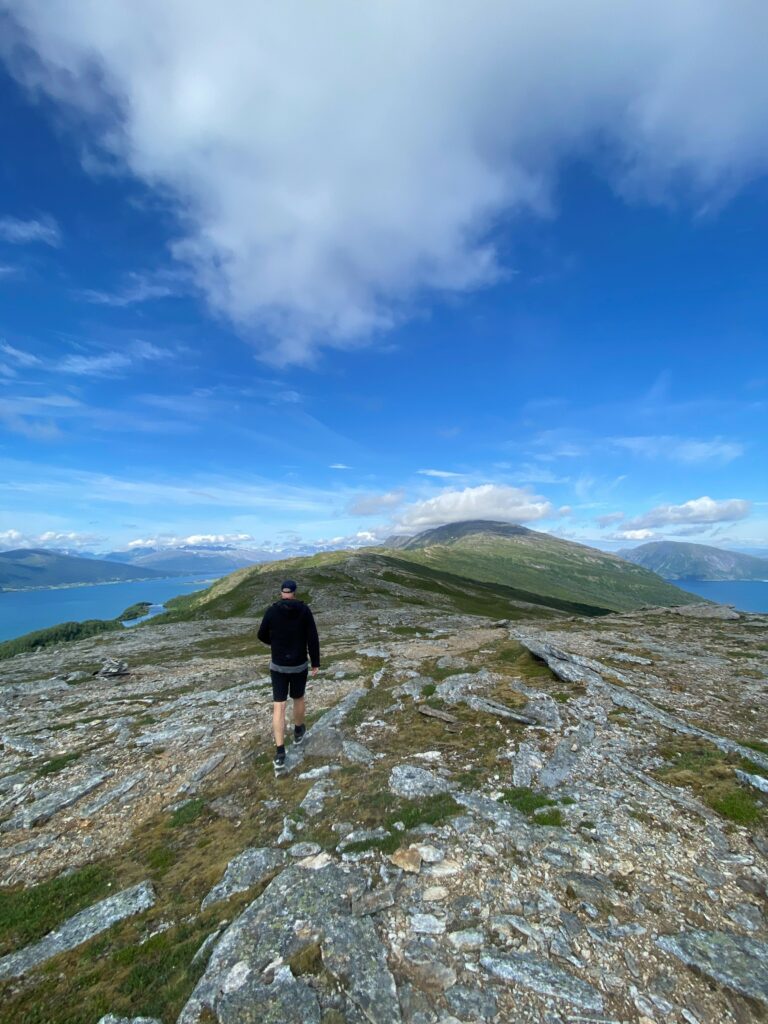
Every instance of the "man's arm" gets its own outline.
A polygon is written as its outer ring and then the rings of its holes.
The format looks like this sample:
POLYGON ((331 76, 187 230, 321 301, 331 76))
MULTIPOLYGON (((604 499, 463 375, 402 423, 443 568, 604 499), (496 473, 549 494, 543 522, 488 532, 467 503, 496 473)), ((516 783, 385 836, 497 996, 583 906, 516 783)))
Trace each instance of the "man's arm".
POLYGON ((257 634, 258 639, 267 645, 271 644, 270 609, 268 609, 264 615, 257 634))
POLYGON ((319 669, 320 663, 320 652, 319 639, 315 621, 311 611, 308 607, 306 608, 308 620, 307 625, 307 646, 311 665, 313 670, 319 669))

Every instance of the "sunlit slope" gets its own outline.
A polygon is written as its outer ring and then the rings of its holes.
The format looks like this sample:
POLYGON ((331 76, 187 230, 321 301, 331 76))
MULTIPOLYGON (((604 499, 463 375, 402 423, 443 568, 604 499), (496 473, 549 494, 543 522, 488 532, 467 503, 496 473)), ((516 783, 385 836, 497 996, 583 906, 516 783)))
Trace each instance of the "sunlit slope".
POLYGON ((434 567, 403 560, 377 551, 367 551, 327 553, 242 569, 215 583, 208 590, 171 600, 166 619, 224 618, 235 616, 258 616, 277 597, 281 580, 288 576, 295 577, 299 585, 298 595, 319 610, 342 611, 360 606, 380 608, 419 607, 500 618, 553 618, 572 614, 597 615, 606 613, 606 607, 538 595, 498 583, 464 578, 434 567))
POLYGON ((654 573, 611 554, 517 526, 479 521, 437 528, 418 535, 397 549, 397 558, 472 579, 501 584, 547 598, 594 605, 616 611, 632 610, 644 605, 670 606, 693 603, 697 598, 664 581, 654 573))

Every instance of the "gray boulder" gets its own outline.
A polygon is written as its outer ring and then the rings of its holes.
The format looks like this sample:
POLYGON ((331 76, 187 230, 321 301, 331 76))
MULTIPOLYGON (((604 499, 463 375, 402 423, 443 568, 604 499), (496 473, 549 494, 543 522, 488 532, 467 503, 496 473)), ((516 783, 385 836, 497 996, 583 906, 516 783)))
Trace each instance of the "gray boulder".
POLYGON ((768 1005, 768 943, 730 932, 698 930, 660 937, 655 941, 659 947, 695 969, 734 991, 768 1005))
POLYGON ((262 882, 281 867, 287 859, 284 850, 269 848, 248 848, 230 861, 220 882, 209 891, 201 905, 202 911, 217 902, 228 899, 232 896, 262 882))

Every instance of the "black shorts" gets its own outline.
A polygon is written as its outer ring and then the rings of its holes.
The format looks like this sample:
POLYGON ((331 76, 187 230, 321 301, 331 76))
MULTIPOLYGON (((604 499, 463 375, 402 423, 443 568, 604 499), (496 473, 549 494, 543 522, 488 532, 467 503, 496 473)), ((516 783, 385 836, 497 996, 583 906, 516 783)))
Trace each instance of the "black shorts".
POLYGON ((304 696, 308 675, 308 668, 300 672, 286 673, 270 670, 274 702, 285 702, 289 696, 293 699, 299 699, 304 696))

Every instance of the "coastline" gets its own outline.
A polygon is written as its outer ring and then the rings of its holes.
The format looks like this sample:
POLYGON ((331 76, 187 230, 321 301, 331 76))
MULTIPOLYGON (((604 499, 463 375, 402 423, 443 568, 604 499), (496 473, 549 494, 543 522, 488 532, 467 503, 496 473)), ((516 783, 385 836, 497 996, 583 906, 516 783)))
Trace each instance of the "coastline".
POLYGON ((93 581, 84 581, 76 583, 64 583, 45 586, 25 587, 0 587, 0 593, 24 593, 38 591, 46 591, 72 589, 84 587, 121 584, 133 583, 156 582, 185 577, 195 573, 174 573, 168 575, 144 577, 138 577, 126 579, 116 579, 93 581))

